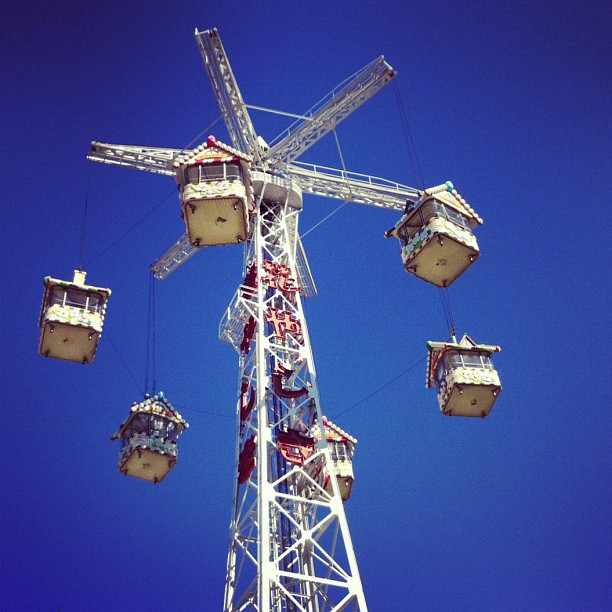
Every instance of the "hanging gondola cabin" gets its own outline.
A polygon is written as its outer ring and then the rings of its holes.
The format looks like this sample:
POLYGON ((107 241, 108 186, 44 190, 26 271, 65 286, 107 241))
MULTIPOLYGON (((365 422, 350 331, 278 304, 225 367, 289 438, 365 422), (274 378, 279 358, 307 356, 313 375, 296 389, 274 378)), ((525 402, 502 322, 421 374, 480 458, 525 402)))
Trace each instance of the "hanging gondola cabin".
POLYGON ((178 156, 173 165, 176 173, 182 208, 182 215, 186 225, 187 236, 191 245, 198 247, 236 244, 244 242, 248 237, 250 213, 254 210, 254 199, 249 177, 250 157, 223 143, 217 141, 211 135, 206 142, 189 153, 178 156))
MULTIPOLYGON (((323 417, 324 426, 326 439, 328 443, 332 461, 332 467, 333 473, 336 479, 342 500, 346 501, 350 498, 354 481, 353 468, 353 458, 354 450, 357 440, 333 423, 323 417)), ((334 493, 329 472, 324 473, 324 488, 330 495, 334 493)), ((321 439, 321 431, 317 422, 312 429, 312 434, 316 441, 321 439)))
POLYGON ((94 359, 101 334, 107 301, 111 293, 110 289, 85 285, 86 272, 75 270, 73 282, 58 280, 47 276, 44 280, 45 290, 39 322, 41 332, 39 351, 43 356, 86 364, 91 363, 94 359))
POLYGON ((449 416, 485 417, 489 414, 502 388, 500 382, 499 376, 492 363, 491 355, 501 349, 497 346, 476 344, 469 336, 464 335, 460 342, 428 342, 427 388, 436 387, 438 391, 438 399, 441 412, 449 416))
POLYGON ((470 266, 478 259, 480 252, 472 230, 483 221, 453 187, 451 181, 443 185, 425 190, 415 203, 409 203, 404 214, 392 230, 385 233, 386 237, 394 236, 400 240, 402 260, 406 271, 422 279, 439 287, 448 287, 470 266))
POLYGON ((118 468, 120 473, 155 483, 161 482, 176 464, 178 459, 178 437, 189 425, 172 406, 161 391, 152 397, 146 396, 143 402, 133 404, 129 416, 121 425, 118 431, 111 436, 111 440, 121 439, 122 447, 119 455, 118 468))

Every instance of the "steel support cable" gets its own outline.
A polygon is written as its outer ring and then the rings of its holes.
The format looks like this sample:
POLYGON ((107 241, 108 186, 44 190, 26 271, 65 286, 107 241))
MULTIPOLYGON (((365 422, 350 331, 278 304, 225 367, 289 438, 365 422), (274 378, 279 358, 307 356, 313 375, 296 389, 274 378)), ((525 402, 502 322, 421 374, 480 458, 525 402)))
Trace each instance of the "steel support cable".
POLYGON ((216 119, 194 138, 181 150, 184 151, 191 148, 196 142, 199 142, 203 135, 207 134, 208 131, 222 119, 222 115, 219 115, 216 119))
POLYGON ((368 400, 389 386, 414 369, 425 361, 426 361, 427 357, 424 357, 413 364, 405 370, 371 393, 365 397, 332 417, 334 420, 339 417, 368 400))
MULTIPOLYGON (((349 203, 349 200, 346 200, 321 220, 300 236, 301 240, 302 239, 319 226, 339 211, 349 203)), ((336 142, 342 167, 343 173, 346 179, 347 186, 350 194, 352 197, 352 192, 350 182, 348 178, 348 172, 347 172, 342 153, 336 130, 334 128, 333 132, 336 142)))
POLYGON ((406 111, 401 98, 399 88, 395 82, 393 84, 393 89, 397 104, 404 137, 411 161, 412 165, 412 169, 417 183, 421 190, 425 190, 425 183, 418 157, 406 111))
POLYGON ((235 414, 230 414, 232 415, 217 413, 213 412, 202 409, 181 405, 176 404, 172 403, 174 407, 182 411, 185 410, 199 413, 221 418, 228 418, 232 420, 236 418, 235 414))
MULTIPOLYGON (((400 91, 396 83, 393 83, 393 88, 397 104, 405 140, 411 160, 413 171, 421 189, 425 190, 425 183, 417 152, 405 107, 402 101, 400 91)), ((449 294, 447 288, 440 288, 439 291, 444 314, 451 338, 455 336, 455 330, 449 294)))
POLYGON ((155 294, 155 278, 153 273, 151 270, 150 275, 151 282, 152 304, 151 308, 152 314, 152 350, 151 348, 152 356, 152 389, 155 393, 157 389, 156 370, 156 317, 155 294))
POLYGON ((149 277, 148 307, 147 324, 146 356, 145 361, 145 393, 155 394, 157 387, 156 377, 155 342, 155 283, 154 274, 151 270, 149 277), (149 373, 152 377, 152 384, 151 389, 149 386, 149 373))
POLYGON ((120 353, 112 339, 108 333, 108 331, 105 331, 105 336, 108 340, 115 351, 120 361, 125 368, 134 383, 138 389, 141 395, 144 395, 143 389, 140 386, 136 378, 127 364, 127 363, 122 357, 120 353))
MULTIPOLYGON (((87 261, 86 265, 88 266, 103 256, 135 229, 139 226, 154 212, 172 195, 176 192, 175 188, 165 196, 151 209, 139 220, 108 246, 94 257, 87 261)), ((195 142, 196 142, 220 120, 222 116, 220 116, 210 124, 187 145, 180 151, 186 151, 192 147, 195 142)))
MULTIPOLYGON (((142 396, 145 392, 140 386, 135 376, 129 367, 126 361, 122 356, 117 347, 108 333, 108 331, 105 331, 105 337, 107 337, 121 363, 136 386, 142 396)), ((235 415, 229 415, 218 413, 216 413, 201 409, 182 405, 173 404, 175 408, 182 410, 186 410, 216 417, 234 419, 235 415)))
POLYGON ((449 329, 449 334, 452 339, 455 335, 455 327, 453 318, 451 305, 449 293, 447 288, 439 288, 439 293, 442 304, 443 311, 445 316, 447 325, 449 329))
POLYGON ((79 255, 79 264, 78 268, 81 272, 83 269, 83 257, 84 247, 86 232, 87 218, 89 197, 91 178, 91 166, 89 166, 87 176, 87 180, 85 200, 83 219, 80 248, 79 255))
POLYGON ((98 253, 95 257, 87 261, 86 266, 90 265, 108 252, 129 234, 140 225, 153 213, 172 195, 176 193, 175 189, 173 189, 139 220, 126 231, 103 250, 98 253))

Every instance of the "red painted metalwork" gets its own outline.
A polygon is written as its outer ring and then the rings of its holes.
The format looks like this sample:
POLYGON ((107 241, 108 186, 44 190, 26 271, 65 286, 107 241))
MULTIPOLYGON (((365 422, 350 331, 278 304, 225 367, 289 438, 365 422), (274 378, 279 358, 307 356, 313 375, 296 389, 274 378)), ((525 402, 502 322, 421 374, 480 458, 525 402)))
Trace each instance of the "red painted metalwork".
POLYGON ((278 397, 289 398, 297 398, 308 394, 308 390, 305 386, 300 389, 284 389, 282 382, 283 377, 290 378, 293 373, 293 370, 288 369, 281 365, 278 365, 275 369, 272 375, 273 387, 274 394, 278 397))
POLYGON ((303 343, 302 329, 301 322, 294 319, 291 312, 272 307, 269 307, 264 314, 267 321, 273 323, 276 336, 284 340, 287 332, 293 334, 300 343, 303 343))
POLYGON ((277 431, 277 448, 286 461, 298 465, 303 465, 305 461, 315 453, 315 441, 312 437, 301 434, 296 430, 292 429, 285 431, 277 431))
POLYGON ((255 459, 256 443, 255 436, 250 437, 252 438, 247 439, 239 456, 238 471, 238 483, 241 484, 245 483, 250 477, 255 468, 256 463, 255 459))

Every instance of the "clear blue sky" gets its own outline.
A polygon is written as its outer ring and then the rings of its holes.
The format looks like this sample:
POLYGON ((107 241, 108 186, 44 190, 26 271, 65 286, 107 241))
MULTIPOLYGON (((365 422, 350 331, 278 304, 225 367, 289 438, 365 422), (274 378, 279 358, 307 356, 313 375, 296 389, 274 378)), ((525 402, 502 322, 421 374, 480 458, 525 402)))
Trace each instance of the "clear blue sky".
MULTIPOLYGON (((505 390, 487 420, 447 418, 440 415, 434 390, 425 390, 426 342, 449 337, 437 289, 403 272, 397 243, 382 236, 398 217, 393 212, 348 205, 303 239, 320 295, 306 303, 324 411, 357 438, 354 492, 346 510, 370 610, 604 610, 612 607, 612 497, 610 425, 610 56, 611 9, 605 2, 180 2, 40 2, 4 0, 0 9, 2 258, 3 264, 1 377, 4 396, 0 517, 0 609, 8 611, 193 611, 221 609, 234 473, 234 411, 237 389, 236 353, 217 341, 217 325, 241 277, 241 248, 206 249, 157 287, 157 377, 160 387, 192 425, 181 439, 179 465, 158 487, 117 474, 118 444, 108 440, 144 388, 148 267, 183 231, 174 182, 168 178, 85 162, 89 141, 174 147, 185 146, 220 115, 193 38, 193 29, 218 28, 246 103, 302 113, 339 83, 381 53, 392 64, 426 184, 451 180, 486 222, 476 231, 483 256, 449 289, 457 332, 503 348, 495 360, 505 390), (113 289, 96 363, 86 366, 44 359, 36 352, 43 276, 70 279, 78 259, 89 175, 89 211, 84 256, 89 283, 113 289), (165 199, 134 231, 115 241, 165 199)), ((417 186, 392 85, 342 123, 337 132, 347 168, 417 186)), ((336 201, 306 196, 300 228, 306 231, 338 206, 336 201)), ((306 161, 342 166, 330 135, 304 156, 306 161)), ((287 125, 285 119, 253 111, 253 123, 264 138, 271 139, 287 125)), ((220 122, 212 132, 223 141, 228 137, 220 122)))

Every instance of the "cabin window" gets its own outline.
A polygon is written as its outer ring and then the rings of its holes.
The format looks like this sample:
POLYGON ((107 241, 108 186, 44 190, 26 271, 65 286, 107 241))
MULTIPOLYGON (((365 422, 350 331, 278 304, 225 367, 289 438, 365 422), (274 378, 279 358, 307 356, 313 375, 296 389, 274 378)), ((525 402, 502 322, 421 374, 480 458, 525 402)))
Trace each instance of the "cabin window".
POLYGON ((438 387, 440 387, 444 381, 446 373, 446 369, 445 364, 443 359, 439 359, 438 363, 435 371, 434 378, 438 387))
POLYGON ((482 366, 485 369, 493 370, 494 369, 492 361, 489 354, 484 354, 484 353, 480 355, 482 366))
POLYGON ((345 462, 350 461, 350 455, 349 450, 347 444, 343 443, 344 442, 333 441, 330 446, 331 456, 333 461, 338 462, 345 462))
POLYGON ((422 212, 423 223, 427 223, 431 218, 441 218, 451 222, 465 229, 470 229, 469 222, 465 216, 451 207, 434 198, 429 199, 418 209, 422 212))
POLYGON ((180 433, 174 422, 171 421, 167 423, 167 439, 171 441, 176 443, 178 438, 179 433, 180 433))
MULTIPOLYGON (((492 361, 488 354, 474 351, 463 351, 465 352, 450 351, 445 355, 444 360, 447 369, 464 368, 493 369, 492 361)), ((438 371, 436 371, 436 380, 438 380, 438 371)))
POLYGON ((397 234, 400 240, 401 246, 403 247, 414 238, 414 237, 423 226, 421 211, 417 210, 414 214, 407 219, 402 226, 398 229, 397 234))
POLYGON ((463 215, 454 209, 450 207, 444 207, 446 215, 448 220, 465 229, 469 229, 469 224, 467 218, 463 215))
POLYGON ((175 423, 163 417, 158 415, 141 412, 134 416, 125 430, 122 435, 122 442, 123 446, 129 443, 132 438, 135 434, 144 434, 147 436, 156 436, 170 441, 176 443, 181 430, 175 423))
POLYGON ((397 231, 402 247, 412 240, 419 230, 427 224, 431 219, 438 218, 449 221, 463 228, 471 231, 468 219, 462 214, 451 207, 447 206, 435 198, 431 198, 423 203, 404 223, 397 231))
POLYGON ((188 183, 195 184, 199 183, 199 170, 200 166, 196 165, 186 167, 184 175, 185 175, 185 182, 188 183))
POLYGON ((223 163, 195 164, 186 167, 184 174, 186 184, 196 184, 203 182, 225 180, 238 180, 242 182, 243 178, 242 167, 238 162, 227 162, 223 163))
POLYGON ((467 353, 462 355, 463 365, 468 368, 482 368, 481 356, 477 353, 467 353))
POLYGON ((104 298, 101 294, 72 288, 68 288, 61 286, 54 286, 49 297, 48 305, 53 305, 58 304, 64 307, 74 307, 94 313, 99 313, 104 302, 104 298))
POLYGON ((224 164, 226 176, 227 180, 238 180, 242 181, 243 177, 242 168, 239 163, 233 162, 224 164))
POLYGON ((463 363, 460 354, 455 351, 447 352, 444 358, 444 362, 447 369, 451 369, 463 367, 463 363))
POLYGON ((224 164, 214 163, 199 166, 200 168, 200 182, 222 180, 225 178, 224 173, 224 164))
POLYGON ((152 421, 151 426, 151 433, 161 438, 166 438, 167 422, 164 418, 154 417, 150 420, 152 421))

